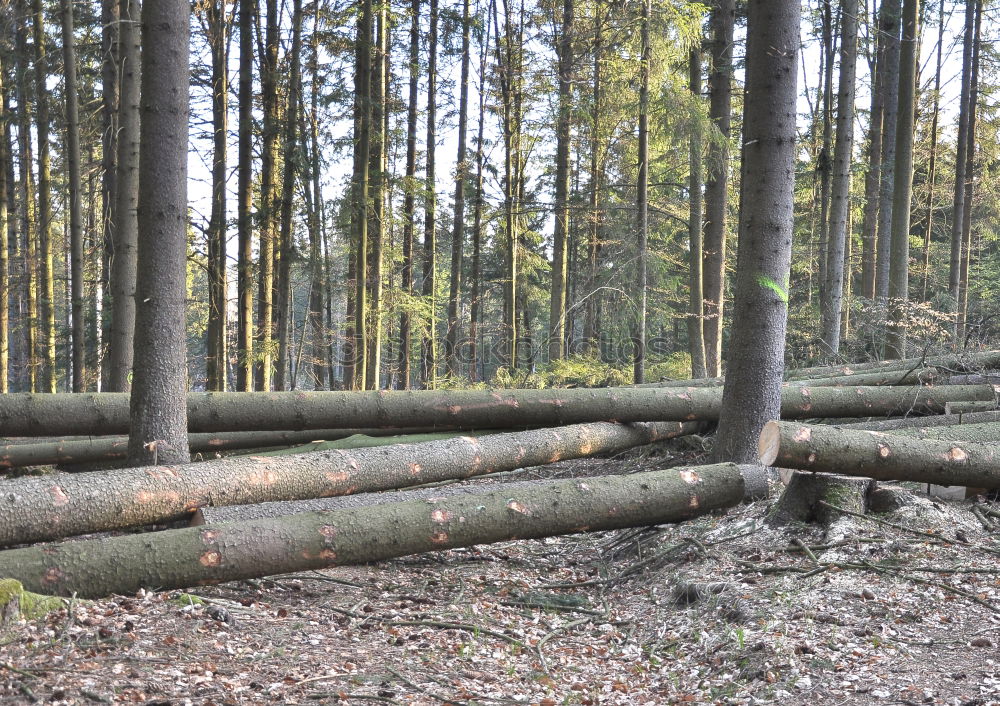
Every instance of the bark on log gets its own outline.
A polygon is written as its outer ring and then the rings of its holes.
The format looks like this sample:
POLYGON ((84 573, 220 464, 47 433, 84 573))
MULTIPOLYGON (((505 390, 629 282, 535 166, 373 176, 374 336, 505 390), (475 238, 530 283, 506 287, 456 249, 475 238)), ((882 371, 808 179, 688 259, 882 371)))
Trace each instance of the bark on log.
POLYGON ((0 546, 43 541, 61 537, 183 519, 201 506, 219 506, 314 498, 399 488, 492 473, 624 449, 690 433, 701 427, 695 423, 671 423, 623 425, 601 423, 487 436, 482 438, 460 437, 443 441, 355 450, 336 450, 291 456, 269 457, 245 456, 170 467, 154 466, 55 476, 27 477, 0 482, 0 546))
MULTIPOLYGON (((89 463, 94 461, 123 459, 127 456, 128 436, 96 437, 73 439, 55 439, 42 443, 14 443, 0 446, 0 469, 37 465, 89 463)), ((323 429, 296 431, 231 432, 223 434, 189 434, 189 447, 192 452, 202 452, 262 448, 295 445, 311 442, 344 439, 357 435, 364 435, 369 437, 425 433, 430 429, 415 428, 408 429, 323 429)))
MULTIPOLYGON (((920 368, 899 370, 895 369, 813 378, 797 378, 786 376, 785 386, 837 387, 854 386, 903 386, 936 383, 941 376, 935 367, 922 367, 920 368)), ((724 383, 724 377, 687 380, 677 380, 639 385, 635 387, 664 387, 668 388, 687 387, 721 387, 724 383)), ((981 379, 977 384, 988 382, 981 379)))
POLYGON ((945 414, 957 414, 961 415, 975 413, 992 411, 996 409, 997 405, 995 402, 985 401, 958 401, 954 402, 950 402, 945 405, 945 414))
MULTIPOLYGON (((470 428, 518 428, 601 421, 605 422, 717 420, 722 402, 721 388, 632 388, 513 390, 231 393, 188 393, 188 419, 190 432, 359 427, 440 426, 470 428)), ((992 385, 923 388, 887 387, 808 387, 783 389, 783 418, 869 416, 910 413, 940 413, 947 402, 995 399, 992 385)), ((119 393, 47 394, 14 393, 0 396, 0 433, 15 436, 89 433, 94 435, 120 433, 128 430, 128 395, 119 393)))
POLYGON ((759 443, 760 460, 764 464, 809 471, 816 471, 871 478, 877 480, 901 480, 942 485, 961 485, 979 488, 1000 488, 1000 444, 922 439, 862 430, 850 430, 836 427, 785 422, 769 422, 762 431, 759 443))
POLYGON ((263 452, 255 455, 262 456, 283 456, 339 449, 356 449, 389 446, 397 444, 411 444, 445 440, 460 436, 478 437, 500 432, 494 431, 475 432, 471 431, 449 431, 414 434, 385 436, 376 437, 363 434, 356 434, 342 439, 330 441, 324 440, 318 440, 302 445, 263 452))
POLYGON ((863 429, 873 431, 883 431, 890 432, 894 430, 915 427, 931 427, 1000 422, 1000 410, 983 412, 963 414, 939 415, 919 417, 910 417, 899 419, 877 420, 840 424, 836 425, 846 429, 863 429))
POLYGON ((897 370, 907 370, 920 367, 935 367, 956 372, 977 372, 984 369, 1000 367, 1000 350, 980 352, 879 361, 865 363, 792 369, 786 372, 786 379, 800 379, 814 377, 826 377, 840 375, 848 375, 865 372, 897 370))
POLYGON ((961 424, 949 426, 918 427, 902 428, 890 432, 891 434, 925 439, 933 439, 980 442, 987 443, 1000 441, 1000 422, 977 424, 961 424))
POLYGON ((11 550, 0 552, 0 575, 18 579, 29 590, 47 594, 98 597, 116 593, 130 594, 140 589, 171 589, 381 560, 413 554, 501 541, 683 521, 716 509, 733 506, 743 501, 746 485, 759 483, 760 468, 722 464, 625 475, 559 481, 526 491, 510 492, 507 488, 437 500, 419 500, 325 513, 309 513, 243 523, 223 524, 11 550))

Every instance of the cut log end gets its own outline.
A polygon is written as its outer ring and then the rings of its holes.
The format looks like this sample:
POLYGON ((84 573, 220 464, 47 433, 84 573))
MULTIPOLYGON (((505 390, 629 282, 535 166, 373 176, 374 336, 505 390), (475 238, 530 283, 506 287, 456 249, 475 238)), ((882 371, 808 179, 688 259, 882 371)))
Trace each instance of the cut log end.
POLYGON ((772 465, 778 456, 780 445, 780 426, 776 421, 771 421, 766 424, 762 430, 759 438, 758 449, 759 460, 764 466, 768 466, 772 465))

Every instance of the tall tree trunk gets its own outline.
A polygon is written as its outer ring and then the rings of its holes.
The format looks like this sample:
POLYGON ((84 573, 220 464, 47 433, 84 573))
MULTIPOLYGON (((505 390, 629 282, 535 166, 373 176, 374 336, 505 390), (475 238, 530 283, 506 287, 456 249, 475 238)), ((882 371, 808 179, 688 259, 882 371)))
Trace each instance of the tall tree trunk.
POLYGON ((142 66, 138 212, 141 223, 139 240, 135 345, 136 370, 130 402, 130 434, 128 460, 131 465, 183 463, 189 461, 186 396, 187 379, 186 342, 187 179, 189 99, 189 0, 148 0, 142 12, 142 66))
MULTIPOLYGON (((409 86, 406 137, 406 158, 404 184, 402 265, 401 272, 401 287, 405 295, 411 295, 413 291, 413 276, 414 262, 413 253, 415 221, 416 163, 416 143, 419 64, 419 34, 420 0, 412 0, 411 4, 409 58, 409 86)), ((404 306, 400 318, 400 326, 399 330, 400 344, 398 364, 401 389, 409 389, 412 375, 410 358, 411 324, 412 319, 410 306, 404 306)))
MULTIPOLYGON (((485 31, 485 36, 480 43, 480 62, 478 87, 479 97, 478 125, 476 147, 476 190, 474 210, 472 261, 471 265, 469 349, 469 380, 476 383, 480 378, 479 369, 479 347, 480 325, 482 318, 481 285, 481 252, 483 235, 484 187, 483 175, 484 167, 484 153, 486 75, 487 58, 489 54, 490 32, 491 26, 487 21, 485 31)), ((489 15, 494 14, 496 0, 490 0, 489 15)))
POLYGON ((975 19, 977 0, 966 0, 965 24, 963 46, 963 61, 957 135, 955 174, 949 277, 949 294, 952 301, 955 313, 953 328, 954 345, 959 346, 961 342, 958 334, 959 328, 958 324, 961 280, 961 267, 963 246, 964 208, 967 175, 966 174, 968 143, 973 48, 975 19))
POLYGON ((39 391, 56 392, 56 355, 54 278, 53 263, 53 222, 49 132, 50 123, 48 100, 48 64, 45 29, 45 22, 42 0, 33 0, 33 31, 37 136, 38 148, 38 195, 37 200, 39 285, 38 290, 38 304, 41 332, 42 364, 40 374, 39 391))
POLYGON ((559 36, 558 57, 558 98, 556 127, 555 204, 548 351, 550 361, 565 358, 567 290, 567 261, 569 226, 569 202, 571 115, 571 91, 573 60, 574 0, 563 0, 562 15, 562 24, 559 36))
POLYGON ((130 387, 133 364, 133 345, 136 317, 136 252, 138 233, 137 215, 140 117, 139 109, 140 15, 141 10, 138 0, 120 0, 119 54, 120 58, 120 103, 117 141, 116 180, 117 198, 114 249, 111 278, 113 302, 111 337, 109 343, 110 370, 108 384, 109 391, 127 391, 130 387))
POLYGON ((746 95, 745 99, 739 230, 732 337, 740 343, 730 355, 715 451, 718 458, 757 460, 757 440, 765 421, 780 417, 782 380, 794 203, 794 165, 796 146, 796 84, 799 43, 800 5, 796 0, 749 0, 748 11, 746 95))
POLYGON ((938 133, 942 61, 945 25, 945 2, 939 3, 938 32, 936 55, 935 74, 932 103, 932 121, 930 131, 931 140, 927 179, 926 224, 924 236, 922 270, 921 301, 927 301, 930 272, 930 257, 934 220, 934 203, 937 161, 938 133))
POLYGON ((0 136, 0 395, 10 392, 9 366, 10 362, 10 336, 9 325, 11 277, 10 256, 14 251, 10 237, 8 202, 9 185, 8 180, 10 163, 12 158, 9 139, 9 121, 5 87, 6 61, 0 57, 0 94, 3 98, 0 102, 0 125, 4 126, 4 131, 0 136))
MULTIPOLYGON (((882 166, 881 161, 882 156, 885 66, 885 41, 880 32, 876 31, 870 41, 874 43, 874 61, 869 61, 873 76, 871 91, 871 104, 869 116, 868 139, 865 180, 865 196, 861 235, 862 245, 862 270, 860 284, 860 295, 870 300, 875 299, 876 261, 876 240, 879 217, 879 198, 882 166)), ((878 14, 874 24, 879 29, 878 14)))
POLYGON ((226 186, 228 177, 227 160, 229 85, 228 67, 230 27, 225 0, 212 0, 207 7, 207 31, 210 44, 212 68, 212 114, 213 136, 212 171, 212 207, 207 235, 209 308, 206 336, 206 384, 209 391, 224 391, 227 386, 227 339, 226 335, 227 307, 227 221, 226 186))
POLYGON ((449 378, 457 378, 460 372, 458 360, 458 345, 460 329, 459 314, 462 284, 463 255, 465 243, 465 193, 469 169, 467 150, 471 25, 469 0, 462 0, 462 45, 457 156, 456 164, 454 207, 448 311, 448 324, 445 355, 449 378))
POLYGON ((708 86, 710 94, 709 118, 719 131, 719 139, 713 140, 709 146, 705 190, 704 261, 704 334, 707 376, 714 377, 721 374, 725 268, 728 229, 727 216, 733 58, 733 41, 735 18, 735 0, 715 0, 710 21, 713 33, 711 48, 711 69, 708 76, 708 86))
POLYGON ((274 269, 276 258, 276 241, 278 237, 277 216, 277 176, 279 140, 278 107, 278 56, 280 31, 278 0, 264 0, 265 15, 264 42, 259 46, 262 117, 261 184, 260 189, 258 275, 257 340, 259 347, 254 368, 254 388, 259 391, 270 391, 273 378, 275 353, 274 328, 274 297, 276 282, 274 269))
POLYGON ((351 196, 352 205, 351 214, 353 278, 354 289, 353 306, 353 349, 350 356, 349 369, 351 374, 350 387, 364 390, 367 357, 368 289, 366 282, 367 269, 368 229, 369 172, 371 125, 371 106, 370 95, 373 13, 372 0, 361 0, 360 12, 358 16, 356 38, 356 64, 354 106, 355 141, 354 150, 354 167, 351 196))
POLYGON ((435 163, 437 133, 436 96, 436 83, 438 40, 438 0, 430 0, 428 51, 427 113, 425 189, 425 220, 424 225, 422 294, 427 312, 427 320, 422 330, 420 379, 422 388, 433 389, 436 382, 436 349, 435 280, 436 258, 436 225, 437 209, 435 163))
POLYGON ((17 98, 19 118, 18 137, 20 196, 19 218, 21 223, 23 274, 21 281, 22 297, 25 306, 20 312, 25 320, 23 325, 26 374, 23 387, 33 392, 38 390, 38 325, 37 277, 38 271, 34 172, 32 168, 31 107, 31 90, 27 77, 30 59, 27 42, 29 9, 26 0, 18 0, 15 10, 17 14, 15 40, 17 98))
POLYGON ((252 227, 251 216, 253 200, 252 168, 253 156, 253 26, 254 0, 239 0, 240 65, 239 69, 238 104, 239 117, 237 157, 238 162, 237 209, 238 251, 237 280, 238 316, 237 329, 237 391, 251 391, 253 384, 253 352, 252 227))
MULTIPOLYGON (((312 202, 309 210, 310 284, 309 314, 311 329, 311 354, 315 389, 326 389, 328 377, 325 361, 326 338, 330 332, 324 328, 323 320, 325 291, 329 285, 324 269, 321 206, 321 176, 322 162, 319 146, 319 93, 320 87, 319 64, 319 38, 322 25, 319 13, 314 13, 311 44, 312 52, 310 59, 311 84, 308 147, 305 143, 305 135, 303 130, 303 152, 309 155, 310 172, 306 176, 311 177, 312 202)), ((332 379, 328 380, 332 390, 332 379)))
POLYGON ((101 171, 101 207, 102 249, 100 284, 100 297, 101 307, 99 363, 100 367, 100 380, 99 389, 109 390, 111 368, 108 348, 111 337, 113 316, 111 274, 115 242, 116 225, 118 221, 117 167, 119 108, 119 30, 120 5, 119 0, 102 0, 101 20, 102 24, 101 94, 102 98, 101 171))
MULTIPOLYGON (((697 117, 692 123, 689 150, 689 273, 688 342, 692 365, 692 378, 702 378, 707 376, 705 343, 703 330, 704 310, 703 288, 702 195, 703 182, 702 143, 701 129, 697 117)), ((694 101, 700 104, 702 89, 701 47, 691 49, 689 56, 689 86, 694 101)))
POLYGON ((898 76, 900 69, 900 0, 883 0, 880 16, 880 35, 885 45, 884 54, 884 80, 881 87, 883 94, 882 150, 877 232, 876 241, 875 298, 882 308, 880 316, 884 316, 889 294, 891 231, 894 204, 893 197, 895 188, 898 109, 899 105, 899 87, 898 76))
POLYGON ((898 107, 896 141, 895 183, 894 187, 889 288, 889 294, 895 313, 891 315, 886 340, 886 356, 890 358, 904 358, 906 353, 906 318, 908 311, 909 242, 913 170, 913 137, 915 114, 915 90, 917 63, 917 40, 919 33, 919 0, 904 0, 902 20, 902 40, 900 45, 898 107))
POLYGON ((516 41, 511 20, 511 9, 509 0, 503 0, 504 29, 502 42, 498 21, 498 5, 494 4, 493 20, 496 38, 497 70, 502 106, 502 127, 504 150, 504 226, 505 268, 503 280, 503 312, 501 356, 504 365, 513 370, 517 365, 517 307, 518 245, 515 214, 516 187, 515 180, 516 167, 515 162, 515 122, 513 60, 516 41))
POLYGON ((371 118, 371 134, 369 160, 370 188, 370 209, 368 215, 368 243, 367 264, 368 308, 366 356, 365 389, 379 389, 380 383, 382 324, 382 288, 383 252, 387 229, 386 206, 387 175, 386 171, 388 146, 385 122, 387 111, 389 68, 389 19, 386 5, 380 3, 377 20, 377 36, 373 54, 370 84, 371 118))
POLYGON ((599 208, 602 183, 602 173, 600 153, 601 115, 603 95, 602 76, 603 46, 604 42, 603 31, 604 18, 603 9, 603 0, 595 0, 594 7, 593 73, 590 123, 589 214, 589 228, 587 248, 587 293, 583 336, 587 351, 591 353, 599 352, 600 345, 598 340, 600 335, 599 317, 600 305, 600 291, 598 278, 602 213, 599 208))
POLYGON ((825 300, 825 288, 827 277, 830 205, 832 194, 832 163, 833 141, 832 131, 833 99, 833 68, 835 53, 835 24, 832 8, 832 0, 823 0, 821 13, 822 23, 822 46, 823 58, 821 115, 822 113, 822 145, 818 156, 816 169, 820 178, 820 209, 819 236, 817 246, 818 268, 818 285, 820 301, 825 300))
POLYGON ((827 256, 827 279, 822 300, 823 316, 823 341, 829 352, 835 355, 839 353, 845 273, 844 268, 846 244, 850 236, 848 228, 849 221, 854 118, 855 83, 858 26, 857 21, 858 0, 841 0, 841 34, 836 136, 833 158, 833 176, 827 256))
POLYGON ((972 63, 968 109, 967 146, 965 152, 966 163, 964 171, 965 179, 965 192, 963 201, 962 224, 962 242, 957 313, 957 331, 956 342, 963 347, 967 331, 969 273, 971 250, 972 212, 975 182, 976 127, 977 122, 980 64, 980 47, 982 0, 976 2, 976 15, 974 25, 972 63))
MULTIPOLYGON (((79 132, 79 116, 77 90, 76 61, 74 42, 74 26, 71 0, 61 0, 63 54, 64 62, 67 135, 66 158, 69 185, 72 312, 72 392, 84 392, 85 377, 84 362, 85 340, 84 315, 84 254, 79 132)), ((0 232, 5 232, 6 223, 0 223, 0 232)))
MULTIPOLYGON (((302 0, 293 0, 292 17, 292 40, 290 48, 290 65, 284 117, 283 154, 283 169, 280 199, 280 242, 281 246, 276 303, 277 307, 278 353, 274 379, 274 390, 284 390, 289 388, 288 381, 289 320, 291 305, 291 260, 294 249, 293 216, 294 186, 300 168, 297 148, 299 119, 298 114, 301 98, 301 66, 302 0)), ((295 388, 294 376, 290 382, 291 390, 295 388)))
POLYGON ((648 187, 648 130, 649 84, 651 52, 649 30, 651 7, 651 0, 643 0, 641 27, 641 69, 638 126, 638 168, 637 191, 637 277, 636 281, 637 311, 633 334, 634 355, 633 360, 634 383, 639 384, 644 383, 645 359, 647 291, 648 187))

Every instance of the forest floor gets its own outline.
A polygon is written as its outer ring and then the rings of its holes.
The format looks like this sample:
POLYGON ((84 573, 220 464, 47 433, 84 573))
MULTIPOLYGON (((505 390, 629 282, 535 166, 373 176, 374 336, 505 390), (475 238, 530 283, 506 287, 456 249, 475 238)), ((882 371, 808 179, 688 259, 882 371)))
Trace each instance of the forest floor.
MULTIPOLYGON (((870 518, 844 518, 827 529, 802 523, 774 529, 766 523, 767 511, 781 489, 774 488, 770 499, 674 526, 498 544, 378 563, 179 592, 153 592, 94 601, 76 601, 42 619, 14 621, 0 629, 0 703, 94 704, 101 703, 180 704, 630 704, 1000 704, 1000 529, 992 534, 972 510, 974 501, 940 501, 914 492, 900 510, 870 518)), ((696 460, 697 451, 676 443, 611 459, 568 462, 522 472, 527 478, 631 472, 696 460)))

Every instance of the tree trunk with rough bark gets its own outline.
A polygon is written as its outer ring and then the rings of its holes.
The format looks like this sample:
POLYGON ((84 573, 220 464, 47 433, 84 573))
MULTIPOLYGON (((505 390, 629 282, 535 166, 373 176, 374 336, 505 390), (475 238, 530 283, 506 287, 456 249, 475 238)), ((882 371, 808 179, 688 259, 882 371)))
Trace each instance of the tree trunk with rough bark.
POLYGON ((756 462, 756 440, 765 421, 779 416, 782 410, 780 386, 784 355, 794 202, 794 173, 800 4, 791 0, 753 0, 749 3, 746 83, 738 256, 735 287, 732 339, 741 343, 730 354, 723 410, 719 422, 716 458, 741 462, 756 462))
MULTIPOLYGON (((689 148, 689 250, 688 345, 692 363, 692 378, 707 377, 705 341, 704 336, 704 290, 702 222, 703 218, 702 195, 703 182, 702 137, 700 126, 696 118, 692 125, 689 148)), ((695 102, 701 102, 702 84, 701 49, 697 47, 689 51, 689 88, 695 102)))
POLYGON ((633 333, 634 354, 633 359, 634 384, 645 383, 646 327, 647 310, 648 212, 648 164, 649 158, 648 137, 649 84, 651 55, 650 32, 651 0, 642 0, 641 47, 641 80, 639 100, 638 131, 638 176, 636 205, 638 214, 637 219, 637 275, 636 284, 637 310, 633 333))
POLYGON ((721 139, 713 140, 709 146, 705 190, 704 259, 704 334, 707 376, 717 376, 721 374, 725 268, 727 245, 727 216, 733 60, 733 40, 735 20, 735 0, 715 0, 710 21, 713 31, 711 54, 711 69, 708 76, 708 86, 710 94, 709 117, 719 131, 721 139))
POLYGON ((420 381, 422 388, 431 389, 435 388, 437 371, 436 346, 435 284, 436 272, 436 227, 437 209, 435 160, 437 135, 436 95, 439 13, 437 0, 430 0, 430 25, 428 43, 427 123, 426 136, 425 200, 422 285, 421 291, 427 311, 427 316, 422 328, 420 381))
POLYGON ((0 552, 0 575, 17 578, 30 590, 51 594, 93 597, 117 593, 131 594, 143 587, 161 589, 200 585, 347 564, 365 563, 399 556, 512 539, 536 538, 561 534, 678 522, 742 502, 761 482, 759 469, 730 463, 626 475, 565 480, 512 493, 505 489, 434 501, 419 500, 325 513, 310 513, 243 523, 189 528, 158 533, 20 549, 0 552))
POLYGON ((893 195, 890 263, 889 274, 890 319, 887 332, 885 354, 887 358, 903 358, 906 354, 907 325, 909 292, 909 245, 913 174, 913 151, 917 62, 917 44, 919 33, 919 0, 903 0, 902 39, 900 43, 899 78, 895 162, 895 178, 893 195))
POLYGON ((0 546, 41 541, 92 532, 183 519, 203 505, 235 505, 316 498, 393 489, 505 471, 634 447, 690 432, 693 426, 681 423, 624 425, 601 423, 514 433, 354 450, 335 450, 289 456, 248 456, 189 464, 93 472, 55 477, 26 477, 8 481, 4 514, 0 520, 0 546))
MULTIPOLYGON (((71 0, 61 0, 63 54, 64 64, 66 124, 66 164, 69 185, 70 227, 72 331, 71 335, 72 387, 73 392, 84 392, 85 377, 84 362, 85 340, 84 315, 84 262, 82 196, 79 133, 80 128, 79 117, 76 57, 74 35, 73 9, 71 0)), ((6 233, 6 223, 0 223, 0 233, 6 233)), ((6 302, 2 303, 6 315, 6 302)))
POLYGON ((237 168, 237 219, 238 241, 237 286, 237 391, 248 392, 253 388, 253 284, 252 242, 253 174, 253 44, 252 37, 254 0, 239 0, 239 21, 240 47, 238 101, 239 114, 237 168))
POLYGON ((130 405, 130 438, 128 460, 131 465, 146 465, 157 462, 183 463, 189 460, 185 393, 187 389, 186 330, 187 290, 187 230, 188 221, 187 176, 189 100, 189 0, 149 0, 142 10, 141 109, 138 208, 139 228, 136 289, 135 370, 130 405))
POLYGON ((840 67, 837 102, 836 135, 834 148, 829 230, 826 261, 826 282, 823 289, 822 308, 823 341, 828 353, 839 354, 845 276, 844 265, 846 245, 850 235, 848 231, 853 151, 854 107, 858 25, 857 18, 858 0, 841 0, 841 26, 840 67))
POLYGON ((115 209, 116 221, 111 278, 112 302, 113 309, 109 345, 109 376, 107 389, 111 392, 126 392, 130 389, 133 365, 133 351, 136 320, 136 296, 138 221, 137 213, 140 127, 140 0, 120 0, 119 47, 120 94, 118 120, 116 174, 117 203, 115 209))
POLYGON ((573 53, 574 11, 574 0, 562 0, 562 21, 558 47, 558 109, 556 125, 555 207, 548 349, 549 361, 565 358, 567 299, 568 263, 570 211, 569 201, 570 191, 570 167, 573 53))

